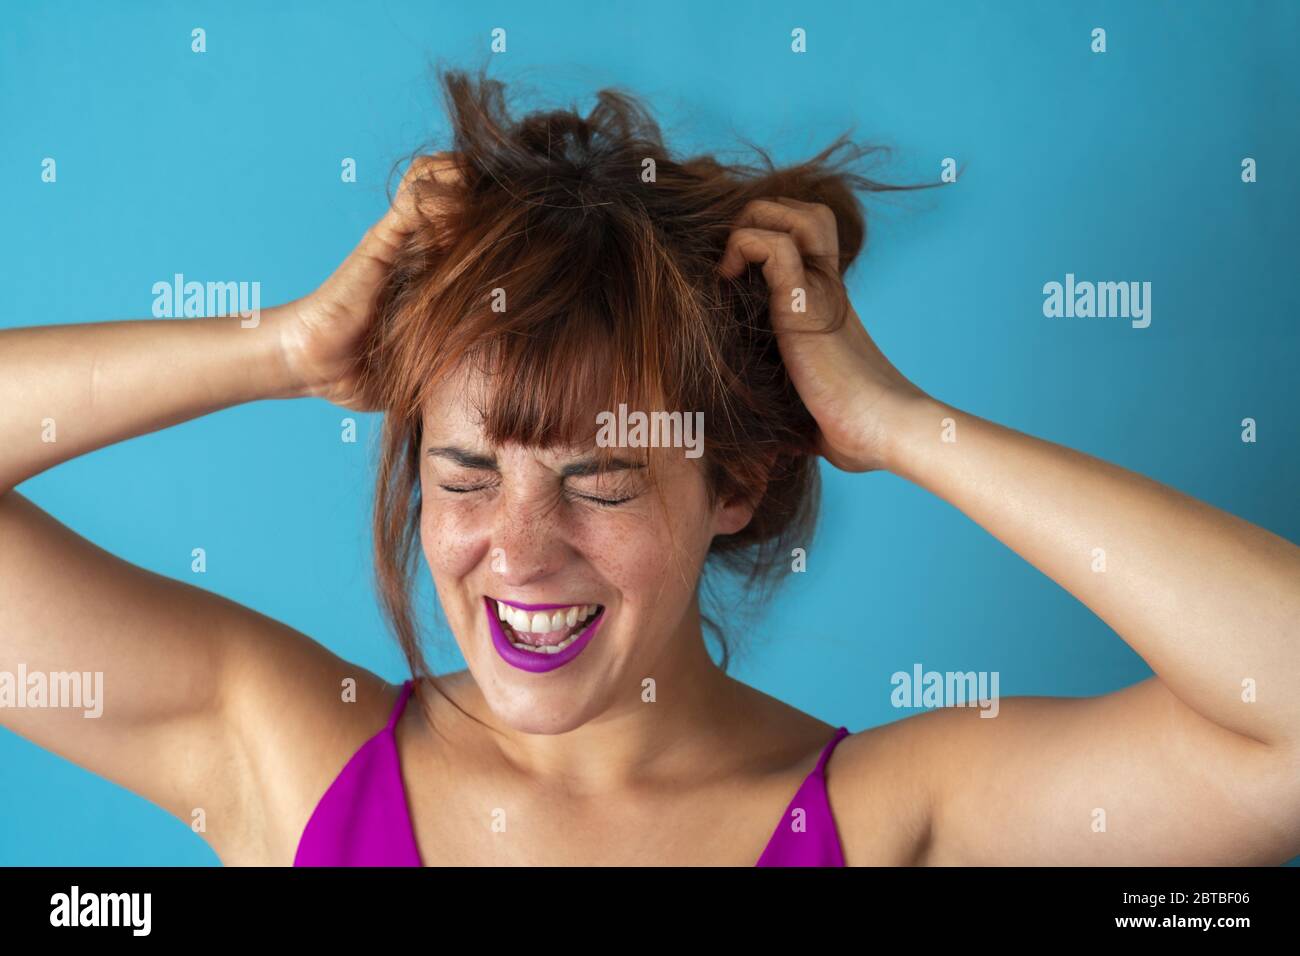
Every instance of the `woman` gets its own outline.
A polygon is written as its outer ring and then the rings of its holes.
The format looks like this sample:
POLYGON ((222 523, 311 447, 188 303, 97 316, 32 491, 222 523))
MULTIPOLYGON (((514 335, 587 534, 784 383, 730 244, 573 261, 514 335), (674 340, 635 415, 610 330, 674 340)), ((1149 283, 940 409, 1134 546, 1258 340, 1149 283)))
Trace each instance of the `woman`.
POLYGON ((107 703, 98 721, 61 709, 0 709, 5 726, 193 822, 225 864, 1276 864, 1300 853, 1300 549, 1273 534, 1118 467, 964 413, 917 388, 881 355, 848 301, 840 278, 866 235, 854 189, 886 189, 834 162, 842 142, 805 164, 777 171, 672 159, 635 101, 606 92, 590 117, 560 112, 510 119, 497 84, 452 73, 446 80, 455 138, 452 150, 413 163, 389 211, 320 290, 249 322, 215 318, 18 329, 0 333, 0 450, 0 668, 104 672, 107 703), (793 547, 807 546, 816 509, 816 456, 847 472, 892 471, 953 504, 1091 608, 1151 665, 1155 677, 1091 699, 1010 698, 987 720, 974 708, 943 708, 856 733, 824 723, 726 675, 726 632, 739 617, 705 620, 698 595, 706 561, 743 573, 759 594, 777 582, 793 547), (386 414, 375 520, 379 589, 413 676, 398 689, 284 625, 207 592, 145 572, 95 548, 11 489, 27 478, 84 452, 242 402, 302 395, 386 414), (434 678, 424 663, 408 596, 421 551, 468 669, 434 678), (597 431, 597 421, 621 408, 700 416, 704 453, 597 431), (723 663, 715 665, 702 638, 710 622, 721 632, 723 663))

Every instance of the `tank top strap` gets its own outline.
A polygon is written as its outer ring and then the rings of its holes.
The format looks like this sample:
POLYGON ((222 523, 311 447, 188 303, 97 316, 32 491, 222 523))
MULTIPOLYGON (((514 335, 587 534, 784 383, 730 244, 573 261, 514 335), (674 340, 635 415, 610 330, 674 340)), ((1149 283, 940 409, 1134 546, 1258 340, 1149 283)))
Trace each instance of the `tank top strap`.
POLYGON ((414 679, 407 679, 403 684, 387 724, 383 730, 387 733, 392 733, 403 712, 408 699, 413 691, 414 683, 414 679))
POLYGON ((842 726, 837 728, 833 737, 823 749, 816 765, 813 771, 813 775, 820 777, 824 777, 825 766, 832 752, 837 744, 846 736, 850 733, 846 727, 842 726))

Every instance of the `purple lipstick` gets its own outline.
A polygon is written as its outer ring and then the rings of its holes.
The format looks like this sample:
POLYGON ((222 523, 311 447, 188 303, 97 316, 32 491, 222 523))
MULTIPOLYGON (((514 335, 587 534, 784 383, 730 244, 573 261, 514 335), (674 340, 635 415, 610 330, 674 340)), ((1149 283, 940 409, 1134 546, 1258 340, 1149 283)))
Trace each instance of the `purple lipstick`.
MULTIPOLYGON (((545 673, 561 667, 575 659, 587 645, 605 619, 605 607, 597 605, 591 615, 582 620, 575 614, 574 624, 548 632, 519 631, 500 619, 496 600, 485 596, 483 600, 493 644, 499 655, 512 666, 531 673, 545 673), (534 650, 521 649, 513 645, 511 640, 538 648, 534 650), (551 651, 546 648, 562 645, 558 651, 551 651)), ((556 611, 583 606, 556 604, 525 604, 520 602, 505 601, 500 602, 519 612, 533 612, 556 611)))

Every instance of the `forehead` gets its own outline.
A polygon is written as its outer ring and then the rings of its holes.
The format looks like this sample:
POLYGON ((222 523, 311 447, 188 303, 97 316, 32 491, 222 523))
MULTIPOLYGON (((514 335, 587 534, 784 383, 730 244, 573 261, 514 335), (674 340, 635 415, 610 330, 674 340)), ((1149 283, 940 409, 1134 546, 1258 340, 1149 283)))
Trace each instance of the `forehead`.
MULTIPOLYGON (((572 393, 556 394, 552 382, 534 382, 527 376, 512 375, 487 368, 474 357, 469 357, 432 384, 423 408, 423 426, 426 435, 480 440, 485 443, 569 450, 589 449, 596 444, 600 407, 596 389, 576 402, 572 393)), ((570 373, 561 368, 546 375, 560 378, 570 373)))
POLYGON ((563 466, 565 475, 581 476, 604 472, 635 473, 656 484, 673 476, 702 471, 703 459, 686 458, 679 447, 634 445, 599 445, 597 438, 602 429, 596 408, 572 425, 583 436, 576 441, 533 442, 511 433, 494 442, 486 425, 488 404, 508 401, 504 384, 498 384, 479 369, 461 369, 434 388, 425 409, 420 448, 421 457, 460 466, 499 468, 514 460, 518 464, 529 458, 547 468, 563 466))
MULTIPOLYGON (((548 466, 582 461, 584 473, 632 468, 652 481, 678 472, 699 470, 705 461, 685 455, 682 448, 660 443, 609 444, 608 417, 616 413, 597 407, 602 390, 596 390, 576 400, 574 393, 552 395, 545 384, 532 382, 525 372, 520 382, 470 359, 431 384, 423 410, 421 445, 424 453, 437 447, 455 453, 440 456, 449 462, 473 457, 496 464, 520 454, 548 466)), ((570 367, 563 374, 578 372, 570 367)))
MULTIPOLYGON (((512 439, 496 444, 487 433, 485 409, 490 401, 501 401, 504 396, 494 394, 494 387, 505 388, 481 370, 463 368, 436 385, 424 410, 423 449, 427 455, 434 448, 448 453, 435 455, 440 459, 455 462, 462 450, 495 456, 498 449, 509 449, 546 460, 559 461, 591 458, 597 450, 595 411, 591 413, 590 440, 571 442, 554 442, 545 446, 526 445, 512 439)), ((645 449, 609 449, 615 461, 605 465, 614 470, 625 470, 630 466, 646 463, 645 449)))
POLYGON ((462 367, 455 372, 444 377, 435 384, 424 407, 423 418, 426 434, 461 434, 482 432, 485 420, 484 409, 491 393, 488 376, 462 367))
MULTIPOLYGON (((485 429, 489 412, 509 409, 516 404, 535 403, 537 398, 536 390, 514 385, 503 376, 465 364, 454 372, 442 377, 433 385, 423 409, 423 420, 426 428, 454 429, 463 432, 481 433, 485 429)), ((591 434, 595 436, 595 409, 589 418, 592 423, 591 434)))

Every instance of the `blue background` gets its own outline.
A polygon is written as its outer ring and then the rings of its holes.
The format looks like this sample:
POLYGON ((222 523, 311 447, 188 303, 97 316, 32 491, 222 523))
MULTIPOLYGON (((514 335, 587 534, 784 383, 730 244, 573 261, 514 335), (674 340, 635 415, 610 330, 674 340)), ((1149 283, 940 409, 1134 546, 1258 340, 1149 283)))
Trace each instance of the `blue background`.
MULTIPOLYGON (((740 135, 770 146, 778 161, 805 158, 843 129, 895 149, 889 178, 934 179, 945 156, 964 166, 957 186, 874 203, 868 253, 849 277, 855 304, 885 353, 924 389, 969 412, 1096 454, 1300 541, 1300 436, 1295 389, 1300 333, 1296 272, 1300 5, 1286 3, 892 2, 702 4, 694 0, 649 3, 416 3, 5 3, 0 37, 0 254, 7 326, 148 317, 154 283, 181 271, 191 278, 260 280, 264 307, 311 291, 382 212, 391 164, 445 131, 431 65, 480 66, 494 26, 508 29, 508 53, 491 58, 493 74, 556 102, 589 106, 594 89, 617 84, 647 97, 677 149, 735 150, 740 135), (1081 279, 1151 280, 1153 324, 1139 331, 1123 320, 1044 318, 1041 286, 1072 271, 1081 279), (808 54, 789 52, 793 26, 808 29, 808 54), (1242 157, 1258 159, 1259 183, 1240 182, 1242 157), (1108 29, 1108 53, 1090 52, 1092 27, 1108 29), (357 159, 358 183, 340 182, 341 158, 357 159), (1257 419, 1260 441, 1244 445, 1239 422, 1257 419), (58 184, 40 182, 45 156, 58 160, 58 184), (190 52, 192 27, 207 29, 207 53, 190 52)), ((1000 671, 1002 694, 1096 695, 1148 676, 1144 662, 1086 608, 949 505, 889 474, 846 475, 824 465, 826 514, 803 575, 792 575, 733 669, 734 675, 827 721, 856 731, 915 712, 891 707, 889 675, 919 662, 927 669, 1000 671)), ((97 452, 24 483, 20 491, 91 540, 153 571, 190 580, 190 548, 208 549, 207 587, 283 620, 394 682, 407 676, 372 595, 368 523, 377 417, 361 416, 358 444, 339 442, 341 410, 317 399, 242 406, 97 452)), ((185 823, 7 732, 0 732, 0 864, 217 864, 216 857, 185 823)), ((464 666, 448 634, 431 657, 439 672, 464 666)))

